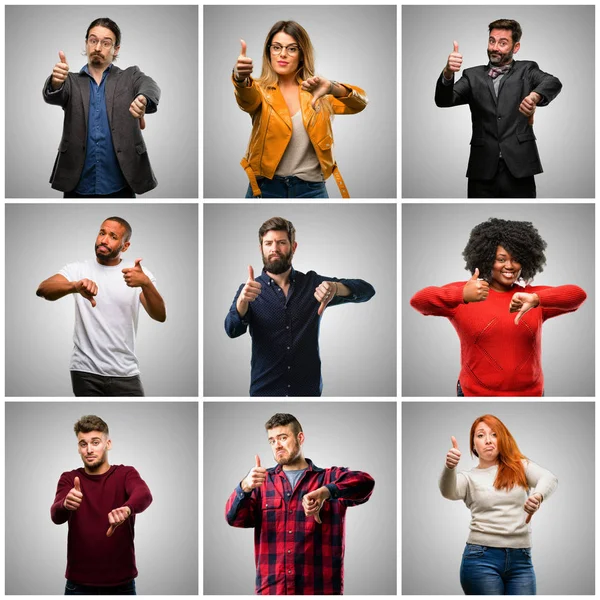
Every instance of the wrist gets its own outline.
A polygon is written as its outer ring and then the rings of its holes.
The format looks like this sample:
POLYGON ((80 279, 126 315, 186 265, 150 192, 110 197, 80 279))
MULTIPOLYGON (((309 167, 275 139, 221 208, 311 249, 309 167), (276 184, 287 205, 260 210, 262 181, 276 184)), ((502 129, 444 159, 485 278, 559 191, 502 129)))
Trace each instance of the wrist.
POLYGON ((241 489, 246 493, 247 493, 251 492, 252 488, 250 488, 247 484, 245 480, 242 480, 240 484, 241 489))
POLYGON ((452 80, 453 76, 453 72, 449 71, 445 68, 443 71, 443 77, 448 81, 452 80))

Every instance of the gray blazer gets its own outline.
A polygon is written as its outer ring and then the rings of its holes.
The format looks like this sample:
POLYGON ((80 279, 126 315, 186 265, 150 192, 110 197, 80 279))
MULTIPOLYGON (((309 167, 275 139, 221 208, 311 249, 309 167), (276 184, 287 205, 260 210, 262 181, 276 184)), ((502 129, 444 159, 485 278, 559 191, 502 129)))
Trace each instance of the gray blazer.
MULTIPOLYGON (((136 194, 142 194, 156 187, 157 182, 151 167, 139 123, 129 112, 129 105, 140 93, 149 100, 146 113, 156 112, 160 96, 160 89, 153 79, 147 76, 136 66, 123 70, 113 65, 105 80, 105 97, 108 119, 114 147, 119 164, 126 181, 136 194)), ((44 102, 61 106, 64 111, 63 133, 57 156, 50 179, 52 188, 65 192, 72 192, 78 184, 84 166, 86 151, 89 102, 89 75, 69 72, 68 77, 60 89, 52 92, 49 76, 44 85, 43 94, 44 102)))

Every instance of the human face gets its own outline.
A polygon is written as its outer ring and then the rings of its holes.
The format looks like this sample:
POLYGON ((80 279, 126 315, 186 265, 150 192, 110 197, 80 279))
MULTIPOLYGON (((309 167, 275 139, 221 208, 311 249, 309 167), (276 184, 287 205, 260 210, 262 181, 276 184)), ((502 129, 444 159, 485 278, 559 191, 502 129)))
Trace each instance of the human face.
POLYGON ((475 428, 473 443, 474 448, 480 460, 480 464, 489 464, 490 466, 496 463, 499 454, 498 447, 498 442, 496 434, 485 422, 481 421, 475 428))
POLYGON ((115 35, 110 29, 100 26, 96 26, 89 31, 86 43, 86 52, 88 59, 88 64, 93 67, 104 70, 109 66, 117 55, 120 47, 114 45, 116 40, 115 35), (105 40, 110 40, 112 44, 109 48, 105 48, 102 43, 105 40), (95 46, 89 44, 90 39, 98 40, 95 46))
POLYGON ((84 466, 86 472, 99 474, 109 469, 107 453, 111 446, 111 441, 104 433, 97 431, 93 431, 88 433, 79 432, 77 436, 78 442, 78 451, 82 459, 84 466))
POLYGON ((110 220, 103 222, 97 237, 95 244, 95 252, 99 263, 109 266, 113 266, 119 264, 120 260, 120 253, 126 251, 130 244, 130 241, 124 242, 123 238, 126 233, 126 229, 121 224, 110 220))
POLYGON ((302 451, 301 446, 304 440, 304 435, 302 431, 296 437, 288 424, 287 426, 281 426, 268 430, 268 441, 271 446, 274 458, 277 463, 283 466, 292 466, 302 459, 302 451))
POLYGON ((489 286, 497 291, 504 292, 509 291, 515 282, 519 279, 521 271, 521 264, 515 260, 511 254, 501 246, 498 246, 496 252, 496 258, 492 268, 492 280, 489 286))
POLYGON ((292 247, 286 231, 269 230, 263 237, 261 248, 263 263, 266 271, 276 275, 284 273, 291 268, 292 259, 297 245, 295 242, 292 247))
POLYGON ((273 36, 270 43, 272 48, 269 48, 271 61, 271 65, 275 72, 280 76, 293 76, 298 69, 301 53, 298 42, 291 36, 283 32, 279 32, 273 36), (281 46, 282 48, 280 55, 273 52, 273 47, 281 46), (289 50, 294 48, 299 49, 292 55, 289 50))
POLYGON ((510 63, 513 59, 513 54, 517 53, 520 47, 520 42, 513 45, 512 38, 512 30, 492 29, 489 35, 487 52, 490 63, 494 66, 502 66, 510 63))

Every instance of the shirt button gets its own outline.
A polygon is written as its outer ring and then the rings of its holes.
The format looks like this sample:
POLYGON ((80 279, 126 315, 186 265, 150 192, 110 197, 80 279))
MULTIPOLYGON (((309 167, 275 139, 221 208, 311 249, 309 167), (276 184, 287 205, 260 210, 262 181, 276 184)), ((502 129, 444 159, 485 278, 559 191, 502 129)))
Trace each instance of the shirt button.
POLYGON ((288 570, 288 574, 291 574, 293 572, 290 570, 288 570))
POLYGON ((286 326, 286 329, 289 329, 289 326, 286 326))
POLYGON ((288 366, 287 368, 288 370, 291 369, 291 366, 288 366))
POLYGON ((292 530, 289 530, 288 533, 291 534, 292 534, 292 530))
POLYGON ((288 346, 287 349, 288 350, 291 348, 288 346))
POLYGON ((290 388, 291 386, 289 383, 287 387, 290 388))
POLYGON ((292 551, 288 549, 287 552, 287 554, 290 554, 291 552, 292 551))
POLYGON ((289 510, 289 513, 291 514, 294 512, 291 510, 289 510))
POLYGON ((501 120, 501 118, 499 115, 498 120, 501 120))
POLYGON ((290 494, 288 491, 287 496, 290 496, 290 494))

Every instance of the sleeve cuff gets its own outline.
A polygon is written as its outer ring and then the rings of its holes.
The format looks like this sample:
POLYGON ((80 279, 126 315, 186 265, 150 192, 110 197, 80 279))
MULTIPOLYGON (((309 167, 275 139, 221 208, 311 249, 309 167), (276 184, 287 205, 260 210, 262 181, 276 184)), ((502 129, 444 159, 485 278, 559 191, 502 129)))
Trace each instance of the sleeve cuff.
POLYGON ((330 500, 335 500, 340 498, 340 492, 338 488, 335 484, 331 483, 330 484, 326 484, 325 487, 329 490, 330 494, 330 500))
POLYGON ((242 500, 245 498, 249 497, 251 494, 251 492, 244 492, 244 491, 241 486, 241 483, 235 488, 236 496, 238 500, 242 500))

